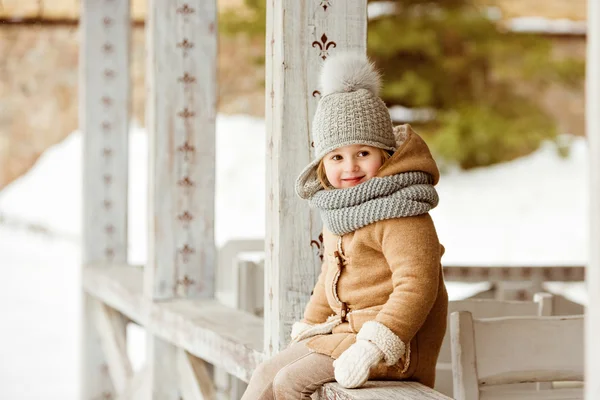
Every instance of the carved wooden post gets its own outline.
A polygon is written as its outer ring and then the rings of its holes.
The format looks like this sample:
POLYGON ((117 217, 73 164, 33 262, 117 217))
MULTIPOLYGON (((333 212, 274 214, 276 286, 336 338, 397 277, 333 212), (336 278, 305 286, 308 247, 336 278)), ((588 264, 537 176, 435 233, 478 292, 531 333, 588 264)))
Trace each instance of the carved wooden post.
MULTIPOLYGON (((149 245, 148 264, 145 271, 145 294, 150 301, 195 297, 211 298, 214 294, 215 244, 214 235, 216 76, 216 0, 186 0, 173 1, 151 0, 148 5, 147 34, 148 57, 147 70, 148 101, 147 124, 149 135, 150 168, 149 175, 149 245)), ((178 354, 174 346, 155 337, 148 340, 148 359, 152 385, 152 399, 177 400, 182 396, 177 374, 178 354)))
POLYGON ((330 54, 342 50, 366 51, 366 29, 367 25, 366 0, 323 0, 319 1, 267 0, 266 98, 267 154, 267 213, 265 281, 265 352, 272 355, 287 344, 292 323, 301 317, 303 310, 320 270, 321 226, 319 216, 308 210, 308 205, 297 198, 294 191, 294 179, 311 159, 310 125, 320 94, 318 90, 318 77, 321 64, 330 54))
MULTIPOLYGON (((80 128, 83 134, 83 242, 82 257, 84 264, 102 262, 126 263, 127 259, 127 194, 128 172, 128 139, 130 86, 129 65, 130 43, 130 22, 129 1, 93 0, 84 0, 81 4, 80 87, 80 128)), ((81 376, 82 387, 81 398, 88 400, 115 397, 114 389, 109 377, 108 367, 100 347, 98 334, 92 319, 94 300, 83 294, 83 361, 81 376)), ((118 333, 124 337, 125 331, 118 333)))
POLYGON ((585 400, 600 399, 600 343, 597 339, 600 335, 600 180, 600 40, 600 5, 597 1, 589 0, 588 5, 587 65, 586 94, 586 127, 590 148, 590 207, 590 260, 586 271, 587 291, 589 298, 588 306, 586 310, 586 339, 585 400))

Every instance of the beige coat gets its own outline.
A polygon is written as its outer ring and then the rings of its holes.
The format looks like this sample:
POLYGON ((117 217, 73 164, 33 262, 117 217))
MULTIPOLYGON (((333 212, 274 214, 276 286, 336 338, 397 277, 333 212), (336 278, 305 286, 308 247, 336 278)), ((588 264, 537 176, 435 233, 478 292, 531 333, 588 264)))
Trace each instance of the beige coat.
MULTIPOLYGON (((370 379, 410 379, 433 387, 435 378, 435 366, 446 328, 448 298, 442 275, 441 258, 444 250, 438 239, 433 222, 429 214, 419 216, 398 218, 376 222, 340 237, 324 229, 324 260, 319 278, 304 314, 303 322, 314 325, 321 324, 333 315, 342 316, 342 323, 334 327, 332 333, 317 335, 308 340, 307 346, 316 351, 336 358, 356 340, 356 335, 365 322, 375 320, 381 324, 402 356, 391 368, 382 362, 371 370, 370 379)), ((385 176, 408 171, 423 171, 432 174, 436 184, 439 178, 439 172, 425 142, 409 128, 407 137, 393 156, 386 162, 377 176, 385 176)))

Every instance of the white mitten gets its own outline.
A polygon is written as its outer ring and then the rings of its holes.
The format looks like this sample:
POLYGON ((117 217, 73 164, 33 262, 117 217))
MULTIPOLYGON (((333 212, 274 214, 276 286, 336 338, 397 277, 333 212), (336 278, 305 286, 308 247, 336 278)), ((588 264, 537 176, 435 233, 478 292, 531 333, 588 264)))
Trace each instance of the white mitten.
POLYGON ((291 333, 291 337, 292 341, 296 341, 296 337, 297 338, 304 332, 312 327, 313 327, 313 325, 300 321, 298 321, 293 324, 291 333))
POLYGON ((341 357, 333 362, 335 379, 341 385, 346 388, 356 388, 361 386, 368 380, 370 369, 384 359, 384 353, 374 344, 366 340, 359 339, 339 356, 341 357))

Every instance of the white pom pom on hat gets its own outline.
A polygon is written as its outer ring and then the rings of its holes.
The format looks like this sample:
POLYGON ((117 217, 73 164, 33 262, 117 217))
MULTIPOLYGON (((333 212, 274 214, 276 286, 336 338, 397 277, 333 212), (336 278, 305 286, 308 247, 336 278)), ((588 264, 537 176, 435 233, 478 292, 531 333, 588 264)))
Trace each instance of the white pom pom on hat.
POLYGON ((380 87, 380 75, 364 53, 339 51, 331 55, 324 61, 320 77, 320 88, 321 96, 313 118, 312 129, 312 136, 314 148, 314 159, 303 170, 296 181, 296 192, 302 199, 308 199, 322 188, 316 172, 320 159, 333 150, 343 146, 354 144, 361 144, 395 152, 396 144, 391 118, 386 105, 378 96, 380 87))
POLYGON ((335 93, 344 93, 356 91, 360 89, 366 89, 378 96, 381 83, 380 75, 373 63, 369 61, 365 54, 345 52, 335 54, 326 59, 322 67, 320 79, 321 95, 324 96, 335 93))

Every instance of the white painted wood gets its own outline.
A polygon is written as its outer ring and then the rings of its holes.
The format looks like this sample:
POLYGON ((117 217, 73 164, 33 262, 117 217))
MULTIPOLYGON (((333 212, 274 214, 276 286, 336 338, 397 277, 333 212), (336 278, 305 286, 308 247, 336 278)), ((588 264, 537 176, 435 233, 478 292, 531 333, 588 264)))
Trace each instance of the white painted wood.
POLYGON ((586 310, 586 333, 585 338, 586 350, 585 373, 586 371, 585 392, 586 400, 600 399, 600 343, 598 339, 600 335, 600 245, 600 182, 600 5, 598 1, 588 0, 587 9, 588 20, 587 27, 586 99, 586 128, 590 151, 590 247, 589 262, 586 272, 586 280, 588 291, 588 306, 586 310))
POLYGON ((80 65, 80 126, 83 132, 83 234, 83 262, 108 261, 123 262, 127 261, 127 205, 128 163, 128 140, 130 93, 131 86, 129 69, 130 37, 129 1, 82 0, 82 13, 80 65))
POLYGON ((474 334, 472 316, 470 312, 460 311, 452 314, 450 321, 451 327, 452 357, 453 375, 454 399, 461 400, 479 400, 479 394, 476 365, 476 357, 474 345, 475 341, 474 334))
POLYGON ((436 390, 449 396, 453 395, 453 390, 451 342, 450 326, 451 328, 450 316, 452 313, 460 311, 467 311, 471 313, 474 318, 489 318, 511 316, 549 316, 552 312, 552 295, 545 293, 536 293, 534 297, 536 301, 504 301, 484 299, 470 299, 458 301, 450 301, 448 307, 448 322, 444 338, 438 359, 438 363, 436 367, 436 381, 435 388, 436 390))
MULTIPOLYGON (((106 261, 123 262, 127 260, 127 207, 129 102, 131 85, 129 73, 130 27, 129 1, 83 0, 81 4, 79 92, 79 123, 83 136, 83 208, 82 221, 83 243, 82 259, 86 262, 106 261)), ((83 293, 82 338, 81 398, 89 400, 116 396, 108 373, 108 367, 100 346, 99 335, 90 317, 93 311, 93 300, 83 293)))
POLYGON ((294 189, 295 178, 311 159, 310 125, 318 100, 317 83, 320 66, 324 58, 336 51, 349 49, 366 52, 366 0, 324 1, 268 0, 267 5, 266 96, 267 162, 267 215, 265 281, 265 349, 268 354, 274 354, 288 343, 292 323, 300 318, 320 270, 319 252, 321 244, 319 238, 321 227, 318 215, 310 211, 307 204, 296 197, 294 189))
POLYGON ((179 384, 182 394, 183 400, 214 400, 216 396, 215 388, 205 363, 201 360, 192 356, 183 350, 178 350, 178 356, 177 363, 179 378, 179 384))
MULTIPOLYGON (((147 126, 149 134, 149 205, 148 264, 145 269, 145 297, 150 300, 165 300, 175 298, 212 298, 214 294, 214 275, 216 259, 214 239, 216 74, 216 0, 183 0, 169 1, 151 0, 148 5, 147 36, 147 126)), ((148 340, 148 361, 150 369, 153 399, 180 399, 180 392, 176 366, 176 347, 161 338, 160 334, 152 330, 148 340)))
POLYGON ((150 388, 150 399, 161 400, 180 400, 182 395, 179 386, 179 381, 177 363, 177 352, 178 350, 176 346, 156 336, 148 336, 147 343, 147 359, 149 375, 148 378, 148 385, 150 388))
POLYGON ((93 307, 93 317, 96 328, 100 336, 100 342, 108 367, 109 374, 118 394, 123 393, 133 376, 133 369, 127 354, 126 341, 126 327, 122 316, 116 311, 108 307, 100 302, 96 301, 93 307))
POLYGON ((149 249, 146 282, 148 295, 155 299, 166 299, 174 297, 200 297, 209 298, 214 296, 214 273, 216 260, 214 238, 215 151, 216 83, 216 0, 187 0, 167 1, 151 0, 148 5, 147 40, 148 55, 147 66, 148 103, 147 120, 150 141, 149 152, 149 249))
POLYGON ((225 370, 231 374, 247 382, 256 366, 265 358, 262 353, 263 335, 263 320, 248 313, 225 306, 214 300, 192 299, 179 299, 166 302, 148 302, 143 295, 143 271, 139 266, 118 266, 89 266, 83 270, 83 286, 87 292, 144 327, 158 337, 186 350, 191 354, 225 370))
POLYGON ((147 389, 150 388, 149 380, 148 382, 149 370, 145 364, 144 367, 138 371, 128 383, 126 387, 120 395, 119 394, 118 400, 144 400, 149 397, 149 393, 147 393, 147 389))
POLYGON ((328 383, 319 388, 317 400, 396 400, 400 399, 405 400, 452 400, 451 398, 439 393, 428 387, 416 382, 402 381, 369 381, 362 387, 358 389, 348 389, 344 388, 337 383, 328 383))
POLYGON ((555 390, 547 390, 538 392, 524 391, 510 391, 506 392, 490 391, 482 391, 480 394, 480 400, 583 400, 583 389, 557 389, 555 390))
MULTIPOLYGON (((471 313, 464 311, 451 314, 453 368, 455 372, 454 380, 455 396, 456 400, 477 399, 481 388, 504 384, 530 382, 575 381, 582 381, 584 365, 583 334, 583 316, 559 317, 516 317, 473 319, 471 313)), ((550 398, 556 398, 558 391, 552 390, 542 390, 537 392, 533 391, 531 396, 541 396, 546 395, 550 398)))

